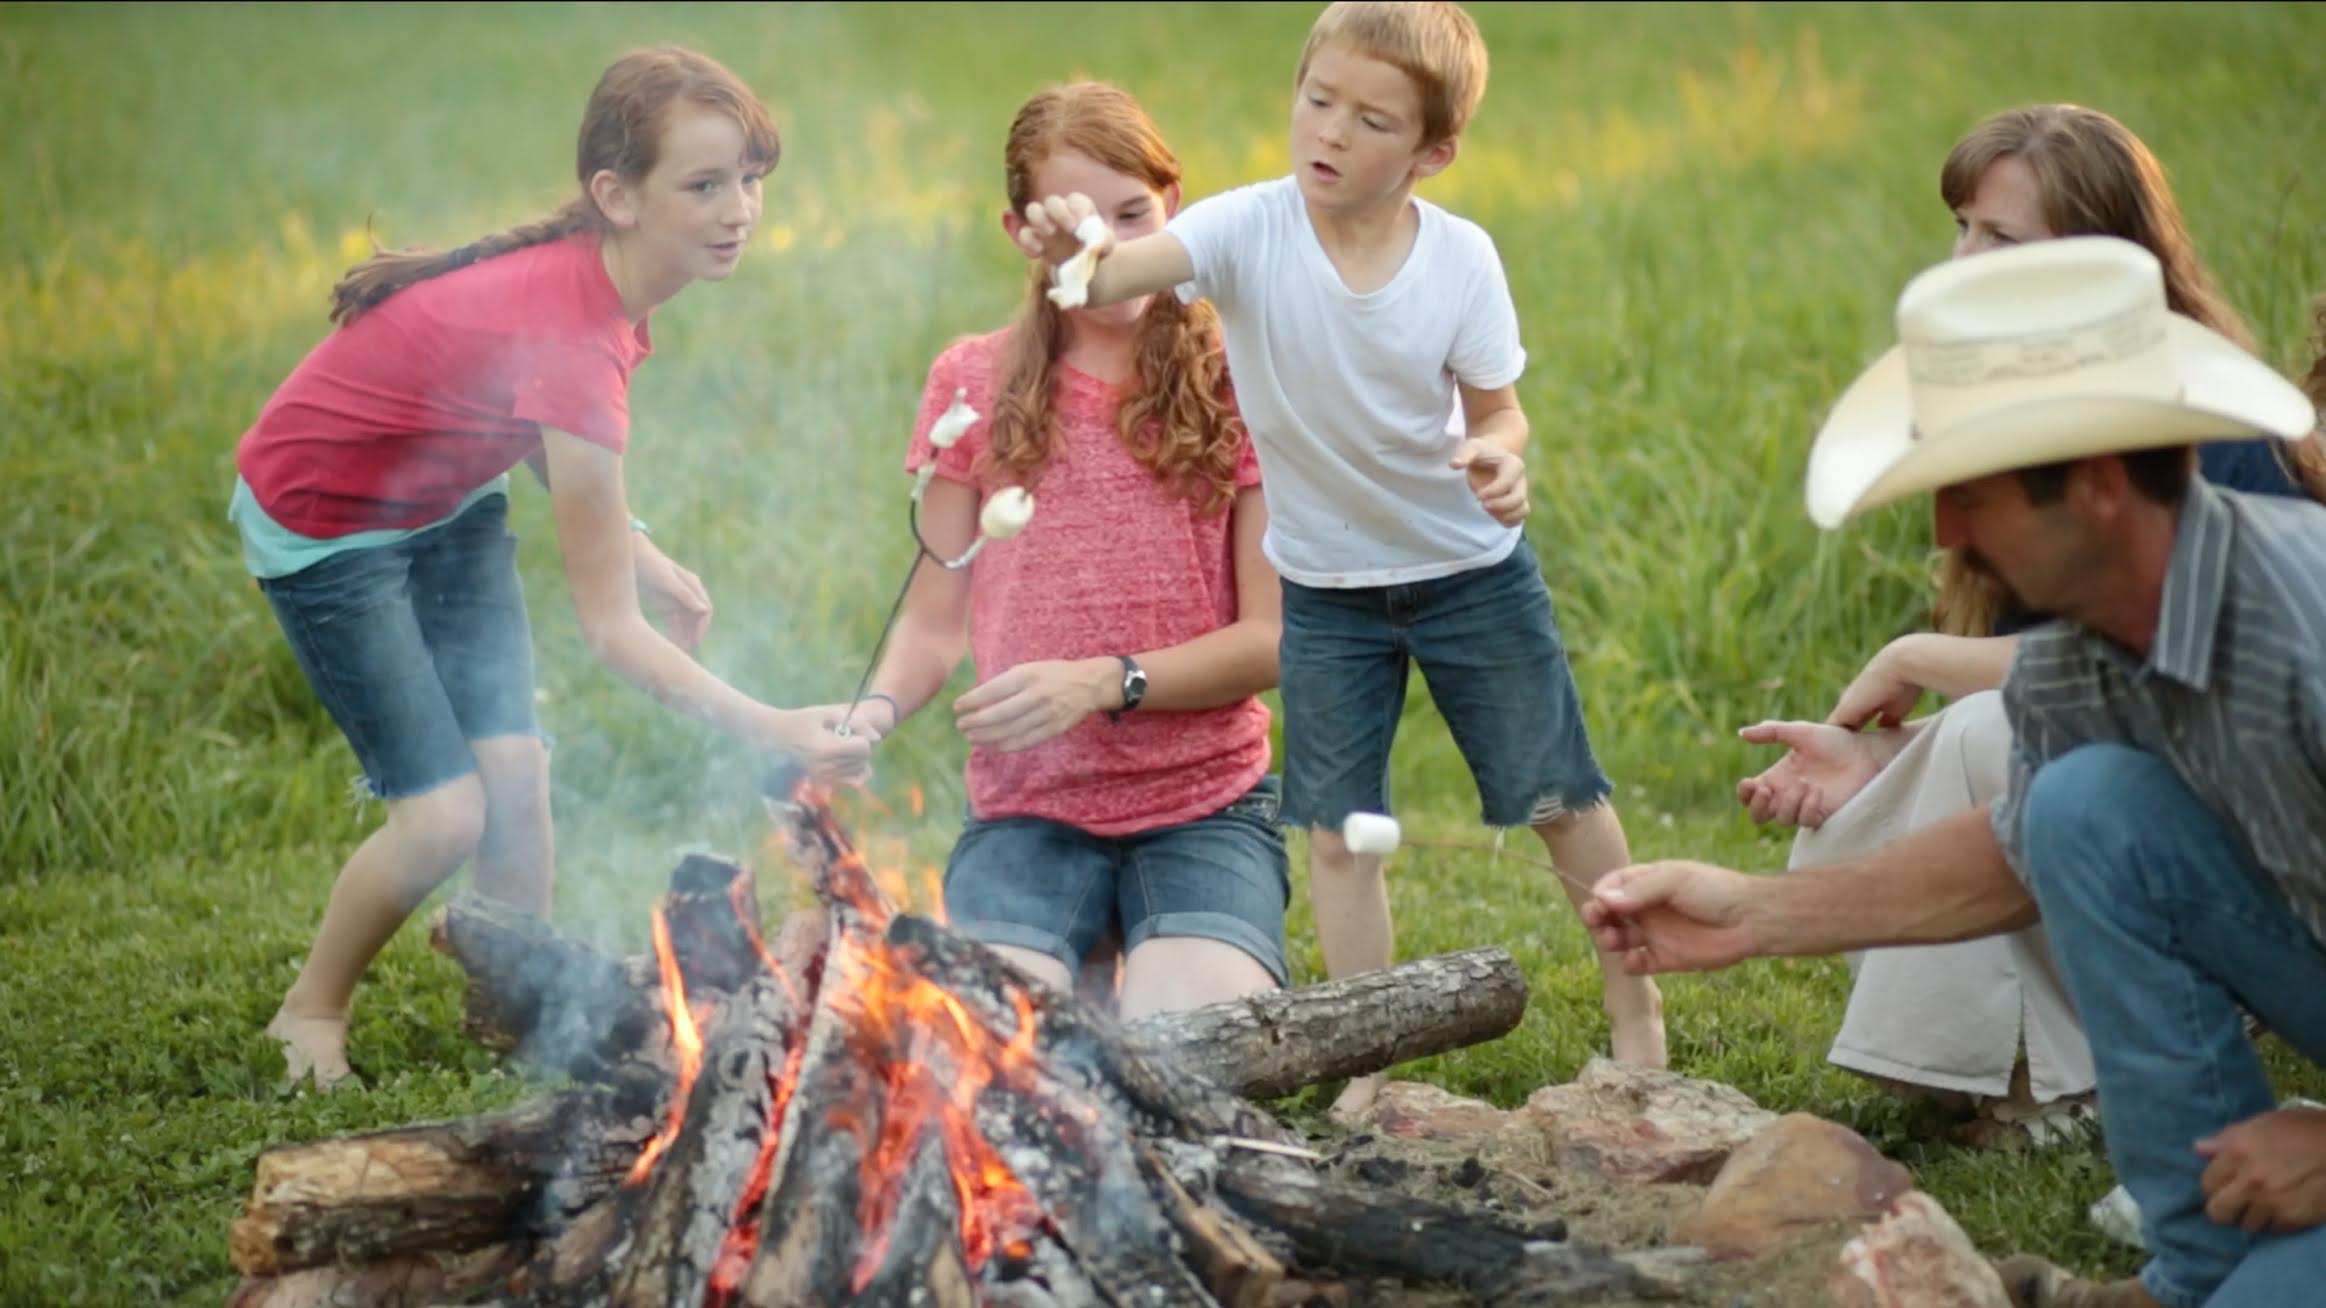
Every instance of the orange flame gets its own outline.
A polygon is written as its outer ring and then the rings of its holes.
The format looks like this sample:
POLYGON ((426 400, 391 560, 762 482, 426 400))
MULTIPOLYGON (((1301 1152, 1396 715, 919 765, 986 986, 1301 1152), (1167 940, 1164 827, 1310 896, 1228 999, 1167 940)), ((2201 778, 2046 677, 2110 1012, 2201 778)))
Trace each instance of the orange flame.
POLYGON ((625 1179, 625 1185, 643 1181, 681 1128, 689 1095, 700 1068, 701 1044, 695 1018, 686 999, 684 981, 676 963, 665 916, 659 904, 652 912, 653 945, 664 999, 670 1022, 673 1047, 679 1059, 678 1076, 670 1100, 670 1111, 665 1125, 643 1151, 625 1179))
MULTIPOLYGON (((949 992, 910 968, 880 935, 901 904, 909 901, 901 841, 893 864, 875 873, 831 811, 832 794, 804 782, 793 798, 816 819, 801 838, 822 845, 828 855, 822 895, 853 910, 860 927, 827 943, 819 986, 846 1027, 846 1045, 879 1072, 878 1105, 833 1106, 813 1122, 787 1120, 805 1056, 809 1016, 804 1002, 781 1071, 770 1076, 771 1108, 757 1158, 745 1179, 709 1278, 707 1308, 731 1308, 756 1258, 775 1159, 790 1128, 848 1130, 862 1139, 855 1289, 861 1293, 886 1261, 911 1164, 933 1134, 941 1146, 957 1204, 959 1249, 973 1272, 1000 1251, 1021 1250, 1046 1219, 1041 1206, 978 1127, 975 1109, 991 1084, 1029 1085, 1040 1064, 1034 1050, 1035 1014, 1030 995, 1014 991, 1015 1027, 1005 1041, 949 992)), ((754 928, 751 942, 765 965, 798 1001, 808 978, 787 976, 754 928)), ((658 911, 655 935, 667 991, 680 984, 658 911)), ((942 920, 941 874, 924 867, 924 887, 942 920)), ((677 1112, 636 1171, 641 1176, 681 1122, 677 1112)), ((674 1042, 682 1045, 682 1083, 691 1084, 700 1054, 686 1055, 674 1017, 674 1042)), ((925 802, 916 787, 909 798, 916 816, 925 802)), ((673 1014, 685 1011, 681 992, 673 1014)))
POLYGON ((883 1051, 887 1100, 877 1138, 867 1141, 861 1168, 860 1230, 866 1233, 855 1269, 855 1289, 861 1293, 884 1261, 902 1185, 916 1150, 932 1128, 939 1134, 957 1201, 960 1246, 969 1269, 981 1268, 999 1245, 1040 1222, 1040 1207, 978 1127, 974 1111, 986 1088, 996 1080, 1018 1080, 1034 1067, 1032 1006, 1020 997, 1018 1029, 1007 1042, 1000 1041, 949 992, 909 971, 884 944, 871 952, 847 950, 842 971, 827 974, 843 983, 851 1012, 868 1046, 883 1051))

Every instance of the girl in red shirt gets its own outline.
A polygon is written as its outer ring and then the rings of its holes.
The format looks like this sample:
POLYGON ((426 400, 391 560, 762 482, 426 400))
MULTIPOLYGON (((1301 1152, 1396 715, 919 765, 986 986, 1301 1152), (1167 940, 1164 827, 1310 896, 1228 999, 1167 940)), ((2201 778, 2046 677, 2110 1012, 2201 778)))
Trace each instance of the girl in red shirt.
POLYGON ((506 519, 505 474, 525 461, 549 487, 566 578, 586 642, 603 664, 668 705, 774 751, 818 754, 830 775, 850 772, 866 747, 837 739, 808 711, 774 709, 729 686, 689 656, 712 617, 701 582, 657 550, 628 510, 622 482, 630 370, 651 351, 648 313, 695 281, 723 281, 735 268, 761 209, 761 178, 778 160, 778 137, 763 105, 725 68, 696 52, 664 47, 629 53, 606 69, 585 107, 576 154, 581 194, 553 217, 446 252, 381 252, 349 272, 334 291, 333 330, 279 387, 239 445, 233 510, 249 563, 310 683, 353 748, 388 816, 345 863, 302 971, 265 1030, 283 1045, 290 1074, 327 1088, 348 1074, 344 1045, 352 993, 364 970, 417 904, 473 855, 477 889, 538 913, 548 909, 552 862, 547 752, 534 719, 530 637, 506 519))
MULTIPOLYGON (((1217 319, 1208 305, 1159 296, 1094 310, 1057 310, 1037 266, 1018 322, 1003 331, 955 342, 932 366, 907 469, 936 464, 920 515, 932 549, 954 558, 975 538, 983 499, 1007 485, 1031 489, 1039 507, 1024 533, 987 549, 963 572, 924 564, 910 589, 892 642, 851 725, 875 737, 932 700, 967 651, 980 683, 951 706, 968 744, 969 821, 948 862, 944 901, 954 923, 1060 989, 1097 942, 1117 932, 1126 951, 1119 1004, 1125 1017, 1223 1000, 1282 983, 1288 881, 1262 691, 1275 685, 1281 592, 1259 548, 1266 523, 1256 462, 1228 387, 1217 319), (981 416, 956 442, 939 451, 928 433, 958 395, 981 416)), ((1047 90, 1021 106, 1005 147, 1009 230, 1033 198, 1076 191, 1093 196, 1121 239, 1160 229, 1179 204, 1179 165, 1136 100, 1115 87, 1085 83, 1047 90)))

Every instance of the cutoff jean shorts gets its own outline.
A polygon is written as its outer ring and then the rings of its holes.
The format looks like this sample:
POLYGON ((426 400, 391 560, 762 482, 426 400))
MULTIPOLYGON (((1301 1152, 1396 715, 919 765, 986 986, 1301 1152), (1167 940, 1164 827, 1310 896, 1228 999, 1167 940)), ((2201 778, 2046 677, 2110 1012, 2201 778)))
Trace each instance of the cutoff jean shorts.
POLYGON ((508 527, 506 497, 487 494, 454 519, 387 544, 336 553, 293 574, 259 581, 305 677, 353 749, 371 795, 391 800, 424 793, 477 770, 469 741, 499 737, 540 735, 534 711, 534 668, 529 624, 515 561, 516 538, 508 527))

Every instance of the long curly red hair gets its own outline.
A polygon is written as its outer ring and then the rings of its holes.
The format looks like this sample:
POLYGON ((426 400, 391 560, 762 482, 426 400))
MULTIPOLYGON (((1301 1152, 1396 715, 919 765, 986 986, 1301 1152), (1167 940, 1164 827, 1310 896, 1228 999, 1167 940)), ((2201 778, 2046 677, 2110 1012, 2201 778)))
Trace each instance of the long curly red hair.
MULTIPOLYGON (((1234 497, 1236 467, 1245 430, 1233 407, 1217 315, 1208 303, 1183 304, 1175 294, 1154 294, 1137 327, 1133 376, 1115 415, 1115 428, 1133 456, 1173 491, 1200 502, 1208 515, 1225 509, 1234 497)), ((1131 94, 1106 83, 1082 82, 1043 90, 1024 103, 1013 121, 1005 149, 1006 190, 1014 212, 1035 201, 1033 174, 1051 155, 1069 150, 1163 192, 1180 181, 1181 167, 1147 114, 1131 94)), ((1054 417, 1056 365, 1064 345, 1063 312, 1047 300, 1048 269, 1037 262, 1030 271, 1026 302, 1004 345, 985 461, 989 478, 1032 485, 1055 455, 1061 438, 1054 417)))

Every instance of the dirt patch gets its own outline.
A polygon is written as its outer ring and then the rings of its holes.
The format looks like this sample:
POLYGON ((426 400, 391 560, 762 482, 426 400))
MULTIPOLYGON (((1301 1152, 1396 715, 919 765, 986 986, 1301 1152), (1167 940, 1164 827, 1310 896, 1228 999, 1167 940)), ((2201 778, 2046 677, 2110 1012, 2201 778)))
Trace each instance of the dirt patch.
MULTIPOLYGON (((1511 1131, 1463 1142, 1420 1141, 1380 1135, 1324 1136, 1310 1143, 1327 1157, 1331 1174, 1415 1197, 1474 1209, 1543 1235, 1626 1252, 1668 1247, 1670 1230, 1696 1208, 1705 1187, 1679 1184, 1620 1184, 1554 1162, 1548 1141, 1537 1131, 1511 1131)), ((1840 1246, 1854 1231, 1840 1224, 1759 1260, 1711 1262, 1690 1274, 1683 1297, 1653 1301, 1607 1300, 1615 1308, 1664 1308, 1676 1304, 1723 1308, 1805 1308, 1826 1303, 1825 1279, 1840 1246)), ((1383 1283, 1361 1288, 1355 1302, 1387 1308, 1460 1308, 1486 1302, 1462 1291, 1414 1289, 1383 1283)))

